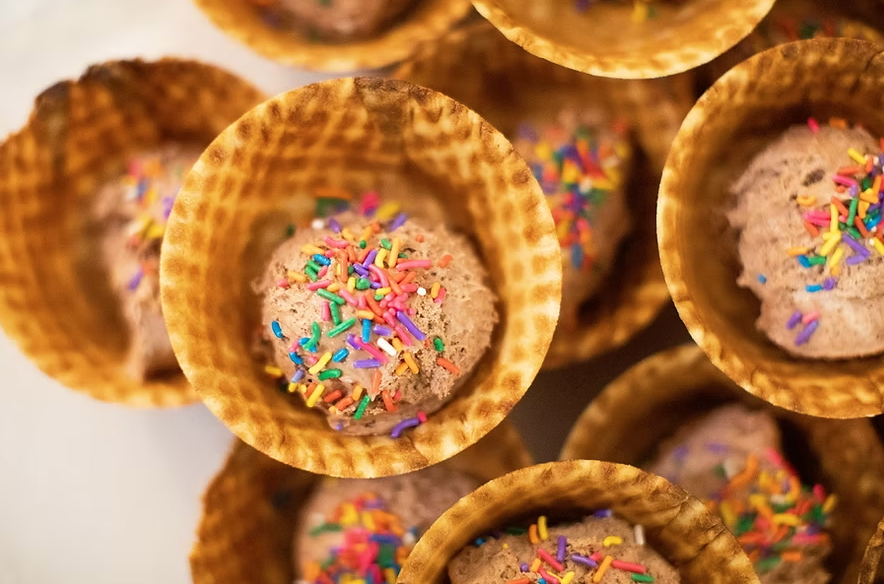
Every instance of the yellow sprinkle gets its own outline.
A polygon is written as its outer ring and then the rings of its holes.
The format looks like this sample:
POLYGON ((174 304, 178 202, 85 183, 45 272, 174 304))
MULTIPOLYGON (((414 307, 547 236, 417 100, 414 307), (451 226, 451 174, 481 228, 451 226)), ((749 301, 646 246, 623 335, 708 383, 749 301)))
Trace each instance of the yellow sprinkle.
POLYGON ((792 247, 787 250, 787 254, 793 257, 806 254, 808 253, 808 249, 804 247, 792 247))
POLYGON ((868 189, 860 193, 859 197, 862 202, 867 202, 872 204, 877 203, 877 195, 874 195, 871 189, 868 189))
POLYGON ((534 560, 529 567, 529 570, 536 573, 538 569, 539 569, 541 565, 541 561, 540 558, 535 558, 534 560))
POLYGON ((544 160, 548 160, 552 154, 552 150, 550 146, 545 142, 541 142, 535 146, 535 152, 538 157, 544 160))
POLYGON ((357 313, 358 318, 363 319, 372 320, 375 316, 373 312, 368 310, 358 310, 357 313))
POLYGON ((301 251, 306 254, 311 255, 317 254, 324 255, 325 251, 313 244, 306 244, 302 246, 301 251))
POLYGON ((146 236, 149 239, 158 239, 163 237, 165 230, 165 226, 161 224, 153 224, 148 230, 146 236))
POLYGON ((848 156, 858 163, 864 165, 865 165, 867 159, 854 148, 848 148, 848 156))
POLYGON ((399 203, 395 202, 389 202, 380 206, 375 216, 376 221, 382 222, 390 219, 399 211, 400 207, 399 203))
POLYGON ((600 582, 604 574, 610 566, 613 561, 614 557, 610 556, 606 556, 597 569, 594 575, 592 580, 596 584, 600 582))
POLYGON ((336 292, 340 290, 340 283, 336 282, 334 282, 327 287, 328 292, 336 292))
POLYGON ((820 248, 820 255, 827 256, 836 248, 841 239, 841 235, 840 231, 835 231, 832 235, 820 248))
POLYGON ((726 501, 722 501, 719 507, 719 513, 726 526, 732 526, 736 524, 737 518, 729 502, 725 500, 726 501))
POLYGON ((838 232, 838 210, 834 204, 830 204, 830 232, 834 233, 838 232))
POLYGON ((299 384, 290 382, 287 387, 288 394, 289 393, 295 393, 298 389, 298 385, 299 384))
POLYGON ((352 293, 355 289, 355 286, 356 280, 354 276, 350 276, 348 279, 347 284, 347 290, 352 293))
POLYGON ((305 274, 301 273, 291 270, 287 271, 287 280, 303 283, 307 282, 307 277, 305 274))
POLYGON ((398 260, 398 256, 400 252, 401 242, 399 238, 394 238, 392 243, 390 252, 388 260, 388 264, 389 268, 394 268, 398 260))
POLYGON ((320 383, 312 393, 306 402, 307 407, 313 407, 317 402, 322 395, 325 388, 324 384, 320 383))
POLYGON ((839 264, 834 266, 829 269, 830 273, 832 276, 836 277, 840 276, 843 264, 839 264))
POLYGON ((404 347, 403 343, 401 341, 398 337, 394 337, 392 340, 392 345, 397 352, 402 351, 404 347))
POLYGON ((319 373, 331 359, 333 353, 329 352, 325 352, 320 358, 313 366, 308 369, 308 372, 313 375, 315 375, 319 373))
POLYGON ((868 202, 861 200, 858 204, 857 214, 860 219, 865 219, 870 205, 868 202))
POLYGON ((307 385, 305 384, 299 384, 298 386, 298 390, 301 394, 305 394, 307 389, 307 385))
POLYGON ((827 265, 831 268, 839 264, 843 258, 844 254, 844 250, 842 247, 838 247, 828 258, 827 265))
POLYGON ((883 243, 877 238, 871 238, 872 244, 880 255, 884 256, 884 243, 883 243))
POLYGON ((374 261, 374 265, 380 268, 383 268, 383 263, 387 253, 387 249, 381 248, 380 247, 374 261))
POLYGON ((441 285, 439 282, 435 282, 434 284, 433 282, 430 292, 431 298, 436 299, 438 295, 441 285))
POLYGON ((264 369, 265 373, 272 376, 278 377, 284 375, 281 369, 277 367, 271 365, 267 365, 264 369))
POLYGON ((375 523, 370 512, 366 511, 362 511, 361 514, 362 525, 367 528, 371 531, 375 531, 375 523))
POLYGON ((362 396, 364 389, 360 384, 357 384, 353 391, 351 396, 354 401, 354 402, 359 401, 359 400, 362 396))
POLYGON ((563 575, 563 576, 560 580, 560 584, 570 584, 570 583, 573 579, 575 575, 575 571, 570 571, 563 575))
POLYGON ((341 231, 341 236, 346 240, 352 242, 354 241, 354 236, 352 232, 347 227, 343 227, 341 231))
POLYGON ((503 543, 502 545, 502 549, 509 549, 509 547, 508 543, 503 543))
POLYGON ((821 237, 824 241, 829 239, 832 235, 832 233, 828 231, 825 231, 821 233, 821 237))
POLYGON ((389 287, 383 287, 375 290, 376 294, 380 295, 385 296, 391 292, 391 288, 389 287))
POLYGON ((408 367, 407 363, 403 362, 401 362, 394 371, 394 374, 398 376, 404 374, 404 373, 408 368, 408 367))
POLYGON ((341 412, 334 406, 329 406, 328 411, 333 415, 339 415, 341 412))
POLYGON ((547 520, 547 516, 541 515, 538 519, 537 526, 538 524, 538 535, 541 541, 545 541, 548 539, 547 520))
POLYGON ((358 523, 359 519, 355 507, 352 503, 346 502, 341 505, 341 509, 342 513, 339 522, 345 525, 353 525, 358 523))
POLYGON ((403 357, 406 364, 413 374, 419 373, 419 368, 412 355, 410 352, 404 352, 403 357))
POLYGON ((807 207, 812 206, 816 203, 816 197, 812 196, 796 196, 796 202, 801 206, 807 207))
POLYGON ((834 494, 830 494, 825 501, 822 507, 822 511, 825 513, 830 513, 834 507, 837 503, 837 496, 834 494))
POLYGON ((391 568, 385 568, 384 572, 387 584, 396 584, 396 576, 395 571, 391 568))
POLYGON ((801 518, 796 515, 786 514, 783 513, 779 514, 775 514, 772 518, 772 523, 793 526, 797 526, 801 525, 801 518))
POLYGON ((365 227, 361 235, 361 240, 363 240, 368 241, 370 238, 373 232, 370 226, 366 226, 368 227, 365 227))
POLYGON ((622 537, 610 535, 603 539, 603 547, 610 547, 614 545, 619 545, 623 543, 622 537))

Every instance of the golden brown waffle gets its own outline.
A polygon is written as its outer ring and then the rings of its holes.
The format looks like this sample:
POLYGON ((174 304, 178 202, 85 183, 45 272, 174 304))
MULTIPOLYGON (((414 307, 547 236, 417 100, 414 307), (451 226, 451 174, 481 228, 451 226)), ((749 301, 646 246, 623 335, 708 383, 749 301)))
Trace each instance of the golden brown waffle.
POLYGON ((598 76, 631 79, 655 78, 681 73, 708 62, 724 52, 750 33, 772 7, 774 0, 737 0, 726 2, 715 0, 688 0, 682 3, 654 2, 657 16, 640 23, 632 22, 633 3, 595 3, 583 16, 576 11, 573 0, 547 0, 543 2, 526 2, 522 0, 473 0, 475 8, 508 38, 533 54, 572 69, 598 76))
MULTIPOLYGON (((225 465, 209 486, 203 498, 203 514, 197 530, 197 538, 190 555, 191 572, 194 584, 291 584, 294 578, 291 551, 300 509, 319 477, 287 466, 268 457, 237 440, 225 465)), ((442 464, 473 476, 483 482, 531 464, 531 458, 515 429, 505 421, 477 443, 442 464)))
POLYGON ((739 402, 767 411, 786 427, 793 428, 812 456, 827 490, 838 495, 838 505, 833 513, 833 550, 831 561, 835 583, 848 584, 856 581, 858 565, 866 545, 884 511, 884 450, 869 420, 829 420, 804 416, 774 407, 744 392, 711 364, 696 345, 685 345, 655 355, 639 363, 608 385, 581 415, 566 441, 560 458, 599 458, 627 464, 637 464, 653 456, 655 447, 686 424, 698 419, 715 407, 731 402, 739 402))
POLYGON ((169 141, 208 143, 216 134, 264 97, 255 88, 224 70, 192 61, 165 59, 157 62, 115 61, 91 67, 78 80, 62 81, 41 93, 27 124, 0 145, 0 325, 21 351, 43 371, 65 385, 100 400, 141 407, 178 406, 198 399, 181 374, 139 384, 125 374, 127 332, 103 267, 92 261, 88 250, 94 235, 86 232, 84 211, 100 183, 123 171, 129 156, 169 141))
POLYGON ((543 367, 548 368, 586 359, 624 343, 651 321, 669 298, 660 269, 653 216, 659 174, 652 168, 662 169, 669 146, 684 116, 693 103, 691 77, 684 75, 663 80, 612 80, 584 75, 537 58, 507 40, 487 22, 480 22, 449 34, 436 45, 428 46, 394 73, 395 77, 436 89, 474 109, 506 135, 515 135, 518 122, 542 112, 552 112, 588 101, 630 121, 640 144, 650 156, 640 158, 629 189, 636 230, 627 239, 609 279, 592 301, 585 306, 578 323, 561 323, 543 367))
POLYGON ((811 415, 841 419, 881 414, 884 401, 884 361, 879 356, 838 361, 795 359, 767 339, 754 325, 760 309, 759 300, 749 291, 736 285, 740 264, 724 212, 732 205, 727 187, 763 147, 792 125, 805 123, 810 115, 824 121, 833 116, 861 123, 874 135, 884 135, 884 111, 876 105, 884 88, 884 64, 878 46, 864 41, 841 39, 816 39, 783 45, 752 57, 727 73, 698 102, 685 121, 675 141, 663 175, 658 206, 658 236, 664 275, 681 317, 690 332, 715 365, 746 390, 778 406, 811 415))
POLYGON ((435 41, 469 13, 470 0, 422 0, 399 22, 375 38, 345 43, 324 43, 309 39, 294 31, 270 26, 261 18, 253 3, 240 0, 193 0, 196 4, 218 28, 263 56, 285 64, 318 71, 342 73, 364 69, 380 68, 406 59, 423 43, 435 41))
POLYGON ((884 570, 882 570, 882 556, 884 556, 884 520, 883 518, 868 543, 859 568, 859 573, 858 584, 878 584, 884 576, 884 570))
POLYGON ((757 583, 758 579, 748 559, 723 524, 706 510, 703 504, 664 479, 630 466, 606 462, 582 460, 540 464, 516 471, 489 482, 455 504, 426 532, 407 559, 399 576, 398 584, 440 584, 447 581, 446 568, 449 561, 465 546, 481 535, 498 529, 508 521, 532 515, 585 512, 606 508, 627 522, 644 525, 649 544, 666 559, 678 566, 683 584, 757 583))
POLYGON ((162 298, 171 340, 183 370, 209 408, 245 442, 276 459, 311 472, 348 477, 378 477, 412 471, 449 458, 493 429, 524 394, 540 367, 554 331, 560 298, 561 260, 553 223, 541 191, 526 165, 501 135, 469 109, 436 92, 398 81, 363 78, 348 78, 319 83, 272 98, 244 116, 213 141, 188 177, 168 224, 161 265, 162 298), (259 301, 249 287, 290 222, 301 226, 312 217, 314 188, 332 186, 360 193, 393 176, 413 176, 419 189, 429 188, 458 227, 474 238, 497 294, 500 320, 493 333, 491 347, 455 397, 425 423, 396 440, 386 436, 350 437, 333 431, 322 416, 275 389, 249 351, 258 318, 259 301))

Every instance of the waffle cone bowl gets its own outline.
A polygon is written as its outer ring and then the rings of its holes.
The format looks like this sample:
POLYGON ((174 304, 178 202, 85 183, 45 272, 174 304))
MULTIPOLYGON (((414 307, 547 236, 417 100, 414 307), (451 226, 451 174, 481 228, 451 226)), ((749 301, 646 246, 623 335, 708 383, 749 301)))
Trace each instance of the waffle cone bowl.
POLYGON ((90 256, 91 237, 82 209, 88 206, 100 183, 125 172, 128 157, 168 142, 207 144, 216 134, 264 97, 256 89, 228 72, 193 61, 166 59, 154 62, 114 61, 90 67, 79 79, 59 82, 39 95, 27 124, 0 144, 0 325, 25 355, 45 373, 70 388, 100 400, 140 407, 180 406, 198 399, 181 373, 142 382, 133 381, 126 372, 127 329, 103 267, 90 256))
POLYGON ((832 516, 833 551, 830 557, 832 581, 844 584, 855 582, 860 560, 884 508, 884 451, 869 420, 833 420, 808 417, 774 407, 744 392, 711 364, 695 345, 685 345, 655 355, 639 363, 611 383, 581 415, 567 439, 561 455, 562 459, 601 458, 627 464, 641 464, 650 461, 658 444, 686 425, 701 418, 715 407, 734 402, 765 410, 774 416, 783 434, 787 451, 796 450, 790 459, 800 471, 812 476, 838 497, 838 503, 832 516))
POLYGON ((373 38, 335 43, 318 41, 296 31, 270 26, 251 2, 238 0, 194 0, 197 6, 219 29, 263 56, 281 63, 307 69, 332 73, 342 73, 364 69, 380 68, 406 59, 423 43, 435 41, 469 13, 471 6, 469 0, 421 0, 396 23, 373 38))
POLYGON ((758 581, 748 559, 725 527, 697 500, 664 479, 627 465, 589 460, 575 460, 540 464, 515 471, 487 483, 459 501, 436 521, 416 545, 399 575, 398 584, 437 583, 447 582, 447 564, 463 548, 481 535, 497 530, 511 521, 547 514, 552 518, 588 514, 600 509, 610 509, 619 519, 644 526, 650 546, 678 569, 683 583, 749 583, 758 581))
POLYGON ((727 189, 756 153, 792 125, 806 123, 810 115, 825 121, 833 116, 863 124, 874 136, 884 133, 884 114, 876 104, 884 88, 884 65, 877 45, 865 41, 842 39, 816 39, 783 45, 758 54, 726 73, 702 96, 681 127, 664 170, 658 202, 658 237, 662 264, 667 284, 681 317, 693 337, 716 366, 747 391, 775 405, 801 413, 832 418, 851 418, 881 414, 884 391, 884 361, 878 356, 834 361, 802 359, 791 356, 754 327, 761 305, 755 295, 735 283, 741 267, 725 213, 733 204, 727 189))
MULTIPOLYGON (((303 520, 300 510, 320 477, 285 465, 270 458, 237 440, 223 468, 209 486, 203 497, 203 512, 197 531, 197 538, 190 555, 191 572, 194 584, 291 584, 294 579, 292 560, 292 541, 299 521, 303 520)), ((504 422, 477 443, 442 464, 484 482, 532 463, 531 458, 516 430, 508 422, 504 422)))
POLYGON ((631 2, 592 3, 590 9, 580 12, 572 0, 547 0, 541 3, 516 0, 473 0, 475 8, 508 38, 532 54, 566 67, 596 76, 630 79, 657 78, 684 72, 711 61, 748 35, 773 6, 775 0, 741 0, 723 3, 712 0, 689 0, 674 3, 654 2, 654 16, 637 23, 634 18, 636 9, 631 2))
POLYGON ((658 175, 653 168, 662 168, 670 143, 692 102, 690 78, 683 76, 662 80, 624 80, 602 79, 581 74, 532 56, 510 42, 485 21, 473 25, 451 33, 436 45, 429 46, 395 72, 396 77, 435 89, 473 108, 507 136, 515 136, 519 122, 525 118, 547 116, 561 108, 572 107, 589 100, 610 111, 613 117, 625 117, 632 124, 635 138, 643 151, 638 157, 628 196, 634 211, 634 229, 621 248, 612 272, 594 297, 581 308, 579 321, 566 328, 562 322, 545 361, 544 367, 553 367, 588 358, 624 343, 653 319, 668 299, 657 254, 653 220, 658 175), (471 63, 472 67, 464 68, 462 63, 471 63))
POLYGON ((210 410, 243 440, 276 460, 314 473, 353 478, 368 478, 405 473, 440 462, 465 449, 498 425, 526 391, 540 367, 555 328, 560 298, 561 258, 552 220, 538 185, 509 143, 475 113, 439 93, 399 81, 350 77, 316 84, 278 96, 249 112, 216 139, 195 166, 182 189, 168 225, 161 266, 163 304, 172 343, 184 371, 210 410), (333 431, 323 416, 304 407, 276 389, 250 352, 260 304, 250 287, 289 224, 302 225, 311 220, 315 188, 330 187, 363 193, 386 177, 413 178, 414 192, 427 190, 426 200, 452 212, 449 222, 474 238, 498 298, 498 318, 489 349, 453 398, 423 424, 396 440, 386 436, 350 436, 333 431))
POLYGON ((858 583, 861 584, 877 584, 884 581, 884 566, 882 566, 882 558, 884 558, 884 519, 882 519, 868 543, 860 565, 858 583))

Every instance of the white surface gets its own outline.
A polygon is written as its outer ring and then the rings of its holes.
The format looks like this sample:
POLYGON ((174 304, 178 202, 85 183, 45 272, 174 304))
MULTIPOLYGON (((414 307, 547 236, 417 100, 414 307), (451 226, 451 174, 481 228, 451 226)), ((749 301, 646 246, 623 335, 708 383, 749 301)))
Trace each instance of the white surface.
MULTIPOLYGON (((201 492, 221 463, 231 441, 230 434, 201 405, 172 411, 136 411, 94 402, 60 386, 38 371, 0 334, 0 584, 182 584, 190 581, 187 558, 199 512, 201 492)), ((185 56, 219 64, 247 78, 272 95, 317 80, 322 76, 280 67, 250 52, 215 29, 189 0, 0 0, 0 138, 24 124, 36 94, 61 79, 75 77, 91 64, 115 58, 185 56)))

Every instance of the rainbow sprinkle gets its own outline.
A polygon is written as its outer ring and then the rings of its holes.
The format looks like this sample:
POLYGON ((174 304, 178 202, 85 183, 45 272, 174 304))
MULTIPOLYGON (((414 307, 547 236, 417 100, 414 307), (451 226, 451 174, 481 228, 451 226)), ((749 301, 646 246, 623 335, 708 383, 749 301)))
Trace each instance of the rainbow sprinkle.
POLYGON ((552 212, 560 244, 563 250, 570 251, 571 264, 575 269, 591 270, 597 256, 594 229, 597 211, 611 193, 622 188, 625 178, 622 174, 622 164, 630 155, 627 126, 618 122, 612 125, 614 139, 613 143, 591 128, 580 126, 570 132, 560 125, 547 125, 538 129, 529 123, 522 123, 518 130, 519 141, 526 141, 537 161, 531 163, 532 172, 542 187, 552 212))
POLYGON ((802 559, 801 546, 828 544, 829 536, 824 531, 836 502, 835 495, 827 495, 821 484, 808 488, 802 485, 798 476, 777 451, 769 447, 762 458, 749 453, 742 465, 721 464, 717 471, 728 479, 727 484, 707 502, 707 508, 719 515, 740 543, 760 574, 771 571, 783 562, 796 562, 802 559))
MULTIPOLYGON (((813 196, 799 196, 796 201, 804 227, 815 241, 809 248, 794 248, 784 251, 806 270, 820 266, 827 275, 823 280, 806 284, 804 290, 809 293, 823 293, 837 288, 838 278, 844 269, 860 265, 884 254, 884 229, 881 225, 884 196, 882 192, 882 176, 884 172, 884 140, 878 154, 864 154, 850 147, 846 154, 846 164, 830 177, 832 184, 832 194, 828 200, 819 201, 813 196)), ((803 324, 794 341, 796 347, 806 343, 820 326, 819 313, 811 312, 812 318, 808 318, 797 310, 784 325, 791 330, 803 324)), ((811 117, 807 123, 812 132, 819 133, 820 123, 811 117)), ((844 128, 848 126, 844 120, 834 119, 829 121, 829 126, 844 128)), ((821 174, 817 180, 825 180, 821 174)))
MULTIPOLYGON (((409 241, 393 236, 408 218, 394 203, 380 204, 377 193, 366 193, 358 204, 358 210, 363 217, 374 220, 359 233, 353 233, 334 218, 313 223, 318 229, 327 226, 336 234, 303 246, 301 250, 308 258, 302 271, 287 271, 287 277, 276 285, 281 288, 303 287, 312 292, 317 301, 316 319, 307 331, 285 331, 277 320, 268 325, 275 340, 286 343, 289 357, 295 366, 295 374, 289 379, 276 375, 282 390, 302 395, 308 407, 320 407, 335 415, 346 415, 357 421, 367 414, 397 411, 401 393, 395 386, 399 376, 418 376, 421 372, 418 356, 430 350, 437 366, 455 377, 461 374, 459 367, 445 354, 445 340, 422 330, 413 322, 420 304, 430 302, 441 305, 445 298, 445 289, 429 275, 435 266, 448 267, 452 256, 446 253, 439 260, 414 257, 409 241), (361 370, 373 370, 370 385, 350 384, 341 366, 361 370), (320 352, 318 347, 323 338, 331 341, 332 346, 320 352), (394 363, 393 375, 383 375, 382 368, 394 363)), ((426 422, 426 414, 418 411, 417 416, 403 420, 393 428, 391 435, 397 439, 406 430, 426 422)), ((347 199, 337 193, 328 200, 339 201, 347 199)))
POLYGON ((330 532, 339 532, 343 535, 341 545, 330 549, 326 558, 321 562, 313 562, 303 567, 303 579, 314 584, 339 584, 349 582, 355 583, 394 584, 405 559, 410 553, 420 534, 416 526, 405 527, 397 514, 389 509, 386 502, 373 493, 365 493, 338 505, 330 515, 324 518, 324 522, 311 530, 308 535, 313 539, 330 532))

